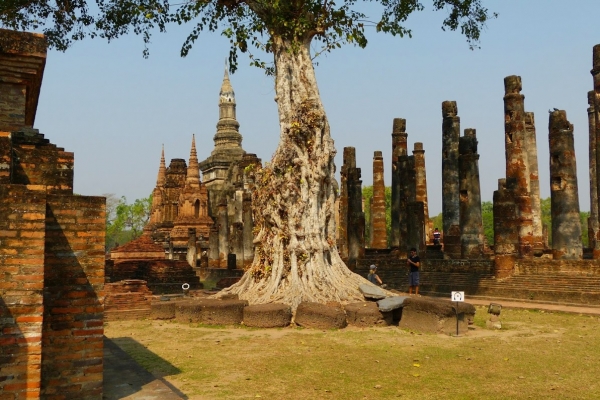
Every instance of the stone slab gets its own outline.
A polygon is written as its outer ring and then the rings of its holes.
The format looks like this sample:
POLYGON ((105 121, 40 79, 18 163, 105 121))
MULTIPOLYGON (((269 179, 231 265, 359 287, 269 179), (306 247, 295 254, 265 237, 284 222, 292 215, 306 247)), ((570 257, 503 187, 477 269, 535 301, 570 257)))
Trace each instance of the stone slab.
POLYGON ((384 291, 380 288, 371 284, 361 284, 360 286, 359 284, 359 289, 363 295, 366 299, 371 299, 378 300, 386 298, 387 296, 386 292, 384 291))
POLYGON ((387 297, 384 299, 376 301, 379 308, 379 311, 384 312, 389 312, 399 308, 403 307, 405 299, 407 299, 407 296, 396 296, 392 297, 387 297))

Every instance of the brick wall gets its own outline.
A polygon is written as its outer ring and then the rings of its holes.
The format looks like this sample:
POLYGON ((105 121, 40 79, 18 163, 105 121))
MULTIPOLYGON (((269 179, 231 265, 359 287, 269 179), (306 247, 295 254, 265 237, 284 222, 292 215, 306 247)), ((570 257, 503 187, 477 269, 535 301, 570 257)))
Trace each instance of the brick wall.
POLYGON ((100 399, 102 395, 103 353, 103 307, 105 219, 105 197, 48 195, 46 215, 44 274, 44 314, 42 356, 42 396, 57 399, 100 399))
POLYGON ((0 282, 0 398, 39 398, 41 383, 43 289, 44 277, 44 229, 46 209, 46 197, 45 188, 19 185, 0 185, 0 270, 2 274, 0 282))

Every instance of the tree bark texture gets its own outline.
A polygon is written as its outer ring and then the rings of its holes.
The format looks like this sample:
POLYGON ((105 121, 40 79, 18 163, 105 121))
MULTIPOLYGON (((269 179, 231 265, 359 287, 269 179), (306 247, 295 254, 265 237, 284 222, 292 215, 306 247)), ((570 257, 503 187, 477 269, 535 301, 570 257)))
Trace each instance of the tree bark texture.
POLYGON ((333 185, 335 168, 334 163, 335 150, 324 108, 321 102, 309 49, 310 41, 294 47, 288 42, 275 38, 273 48, 276 70, 275 84, 280 123, 280 141, 271 163, 256 172, 256 185, 253 195, 256 252, 253 262, 239 282, 219 294, 233 293, 253 304, 279 302, 291 305, 294 311, 300 303, 306 301, 324 303, 332 301, 343 302, 362 301, 363 297, 357 287, 362 283, 367 283, 366 279, 350 271, 339 256, 336 244, 336 230, 334 214, 334 203, 336 196, 333 185))

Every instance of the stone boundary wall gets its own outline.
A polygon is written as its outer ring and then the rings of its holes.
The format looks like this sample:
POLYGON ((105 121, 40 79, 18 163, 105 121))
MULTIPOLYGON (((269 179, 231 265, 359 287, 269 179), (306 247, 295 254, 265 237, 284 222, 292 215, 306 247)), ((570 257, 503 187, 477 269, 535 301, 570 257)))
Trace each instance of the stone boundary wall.
POLYGON ((36 233, 45 237, 44 264, 44 310, 42 356, 42 398, 51 398, 55 397, 97 399, 102 398, 103 364, 103 336, 105 225, 105 197, 47 195, 46 229, 36 233))
POLYGON ((596 276, 600 277, 600 260, 559 260, 537 259, 518 259, 515 264, 514 275, 537 274, 563 274, 587 276, 596 276))

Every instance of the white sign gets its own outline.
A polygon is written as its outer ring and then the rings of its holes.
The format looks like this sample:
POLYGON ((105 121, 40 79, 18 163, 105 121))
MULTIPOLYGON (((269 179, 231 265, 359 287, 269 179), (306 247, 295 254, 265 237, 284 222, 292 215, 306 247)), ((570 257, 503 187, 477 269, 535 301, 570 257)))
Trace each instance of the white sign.
POLYGON ((451 294, 451 300, 453 301, 460 302, 464 302, 464 292, 460 291, 452 291, 451 294))

